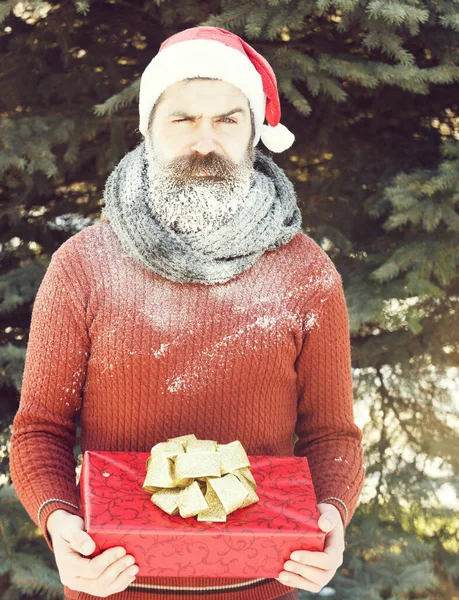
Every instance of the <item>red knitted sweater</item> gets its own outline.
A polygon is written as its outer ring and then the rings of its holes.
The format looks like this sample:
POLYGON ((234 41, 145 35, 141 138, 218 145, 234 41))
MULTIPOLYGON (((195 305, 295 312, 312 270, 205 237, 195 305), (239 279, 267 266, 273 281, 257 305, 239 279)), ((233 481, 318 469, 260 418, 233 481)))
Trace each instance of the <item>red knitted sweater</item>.
MULTIPOLYGON (((58 508, 81 516, 75 470, 74 450, 77 415, 82 419, 81 450, 145 451, 168 438, 193 433, 199 438, 226 443, 239 439, 249 455, 307 456, 318 501, 333 497, 341 499, 348 508, 348 517, 341 503, 331 499, 347 525, 355 510, 365 477, 360 430, 354 422, 348 316, 341 278, 330 258, 311 238, 301 232, 281 248, 265 252, 254 265, 227 283, 210 285, 175 283, 146 269, 124 252, 108 221, 101 221, 70 237, 54 254, 34 302, 19 409, 14 420, 10 459, 11 475, 18 495, 33 521, 41 527, 52 550, 46 527, 47 517, 58 508)), ((123 593, 113 595, 114 600, 146 600, 173 599, 266 600, 285 594, 290 588, 274 579, 180 578, 139 578, 123 593)), ((96 597, 64 588, 67 597, 88 600, 96 597)))

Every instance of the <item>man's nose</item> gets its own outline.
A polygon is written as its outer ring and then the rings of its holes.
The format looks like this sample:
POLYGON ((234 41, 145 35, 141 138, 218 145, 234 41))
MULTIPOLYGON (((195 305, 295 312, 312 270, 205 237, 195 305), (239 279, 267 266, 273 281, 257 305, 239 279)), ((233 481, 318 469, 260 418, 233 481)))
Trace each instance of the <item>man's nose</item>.
POLYGON ((191 147, 191 150, 198 152, 201 154, 205 155, 216 150, 217 147, 215 139, 215 134, 212 128, 212 124, 204 123, 200 123, 196 130, 196 136, 194 141, 191 147))

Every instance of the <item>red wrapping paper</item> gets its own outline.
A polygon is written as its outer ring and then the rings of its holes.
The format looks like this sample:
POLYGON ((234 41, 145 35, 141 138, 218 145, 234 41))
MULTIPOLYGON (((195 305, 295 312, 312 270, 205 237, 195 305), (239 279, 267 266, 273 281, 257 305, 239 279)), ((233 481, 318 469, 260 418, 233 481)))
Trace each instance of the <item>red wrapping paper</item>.
POLYGON ((150 493, 141 489, 146 475, 146 462, 151 453, 86 451, 83 458, 80 480, 81 504, 85 522, 85 529, 96 543, 97 548, 92 557, 113 546, 123 546, 128 554, 132 554, 139 568, 138 576, 161 577, 222 577, 273 578, 277 576, 294 550, 324 551, 325 534, 318 527, 319 511, 307 460, 302 457, 248 456, 252 474, 257 484, 258 502, 228 514, 226 522, 201 522, 196 517, 182 518, 179 514, 169 515, 152 503, 150 493))

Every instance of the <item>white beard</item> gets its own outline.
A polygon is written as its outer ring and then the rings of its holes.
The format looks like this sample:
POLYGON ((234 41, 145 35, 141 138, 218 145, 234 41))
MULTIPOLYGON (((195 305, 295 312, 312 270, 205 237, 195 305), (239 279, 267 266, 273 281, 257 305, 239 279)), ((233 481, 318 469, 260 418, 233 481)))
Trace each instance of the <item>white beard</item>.
POLYGON ((209 173, 213 176, 221 176, 221 179, 210 179, 206 177, 190 176, 190 168, 188 158, 183 157, 179 159, 180 163, 163 161, 154 148, 150 137, 146 136, 146 144, 148 163, 148 176, 150 184, 150 197, 156 217, 165 226, 178 232, 185 233, 211 232, 225 225, 243 207, 250 187, 253 170, 253 152, 247 151, 241 163, 237 165, 224 158, 222 162, 209 164, 209 173))

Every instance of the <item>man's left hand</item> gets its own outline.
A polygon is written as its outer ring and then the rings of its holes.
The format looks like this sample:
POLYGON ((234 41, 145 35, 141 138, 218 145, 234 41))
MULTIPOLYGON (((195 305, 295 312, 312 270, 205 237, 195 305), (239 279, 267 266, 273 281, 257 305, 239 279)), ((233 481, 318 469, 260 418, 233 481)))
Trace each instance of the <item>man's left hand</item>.
POLYGON ((342 565, 345 546, 344 539, 344 529, 340 513, 334 505, 322 503, 318 505, 321 515, 318 522, 320 529, 326 533, 324 552, 296 550, 290 556, 290 560, 286 561, 284 565, 285 570, 280 572, 278 580, 288 586, 297 588, 317 594, 334 576, 338 568, 342 565))

